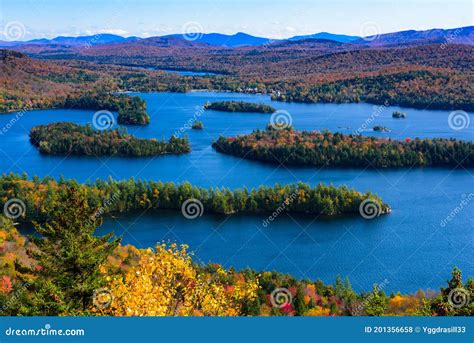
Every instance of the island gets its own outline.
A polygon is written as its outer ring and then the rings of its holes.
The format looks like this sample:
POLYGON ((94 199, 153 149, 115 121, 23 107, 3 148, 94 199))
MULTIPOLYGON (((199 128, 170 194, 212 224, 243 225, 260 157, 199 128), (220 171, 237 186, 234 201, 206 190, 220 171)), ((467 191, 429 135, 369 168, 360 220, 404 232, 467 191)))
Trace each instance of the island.
POLYGON ((229 112, 238 112, 259 113, 272 113, 276 112, 276 109, 268 105, 260 103, 251 103, 240 101, 221 101, 219 102, 206 103, 204 106, 205 109, 210 110, 229 112))
POLYGON ((202 122, 200 121, 195 121, 192 125, 191 129, 192 128, 193 129, 197 129, 199 130, 204 128, 204 126, 202 122))
POLYGON ((46 125, 42 125, 34 127, 30 130, 30 141, 34 146, 38 147, 40 152, 44 154, 61 155, 111 156, 150 156, 166 154, 180 154, 190 152, 191 149, 187 138, 177 138, 173 136, 167 142, 154 139, 140 139, 128 134, 126 129, 122 127, 123 128, 100 131, 96 130, 89 125, 83 126, 71 123, 60 122, 46 125))
POLYGON ((407 117, 407 114, 403 112, 398 111, 394 111, 392 114, 392 117, 398 119, 403 119, 407 117))
POLYGON ((390 132, 392 131, 388 128, 383 126, 378 125, 373 127, 373 131, 380 132, 390 132))
POLYGON ((119 124, 128 125, 148 125, 151 119, 146 111, 146 102, 138 96, 130 96, 126 94, 115 94, 107 92, 102 89, 91 89, 93 90, 84 91, 77 95, 68 95, 63 104, 58 106, 66 108, 118 111, 117 120, 119 124))
POLYGON ((332 133, 328 131, 296 131, 291 127, 284 129, 275 129, 268 125, 267 130, 256 130, 249 134, 235 137, 220 137, 212 144, 216 151, 248 159, 287 165, 371 168, 404 167, 437 166, 453 166, 474 167, 474 142, 451 139, 408 139, 402 141, 357 135, 344 135, 340 133, 332 133))
POLYGON ((145 101, 136 96, 134 97, 130 97, 130 100, 125 102, 119 107, 118 116, 117 120, 119 124, 128 125, 146 125, 150 123, 150 118, 146 111, 146 105, 145 101))
POLYGON ((28 221, 43 220, 42 206, 54 197, 54 193, 60 193, 73 185, 79 185, 80 190, 85 196, 90 206, 103 208, 102 214, 123 213, 139 210, 157 210, 161 209, 183 211, 184 201, 191 198, 200 208, 200 212, 223 214, 248 213, 268 213, 279 212, 300 213, 329 216, 344 214, 351 214, 360 215, 360 206, 368 201, 378 206, 380 214, 389 213, 390 209, 389 205, 383 202, 381 198, 369 192, 362 193, 344 186, 337 186, 320 184, 313 186, 302 182, 288 185, 262 186, 252 189, 243 188, 232 190, 222 187, 203 188, 194 186, 187 182, 180 184, 169 182, 127 180, 98 180, 92 183, 80 184, 75 180, 64 180, 59 183, 49 178, 41 180, 35 177, 33 182, 28 180, 23 176, 12 174, 7 175, 3 174, 0 178, 0 200, 5 198, 5 190, 14 187, 16 196, 22 199, 29 211, 25 213, 26 217, 17 219, 28 221), (113 196, 114 202, 109 201, 113 196))

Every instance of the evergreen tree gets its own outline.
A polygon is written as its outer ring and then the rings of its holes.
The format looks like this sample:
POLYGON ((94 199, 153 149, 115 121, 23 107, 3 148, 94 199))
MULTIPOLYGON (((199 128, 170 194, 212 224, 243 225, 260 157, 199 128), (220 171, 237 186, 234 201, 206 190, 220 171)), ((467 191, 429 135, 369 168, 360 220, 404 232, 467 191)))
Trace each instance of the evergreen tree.
POLYGON ((34 290, 30 315, 67 315, 84 314, 84 309, 89 308, 92 303, 94 291, 103 286, 104 282, 100 270, 107 258, 118 245, 120 241, 111 233, 101 237, 94 236, 94 232, 101 222, 96 215, 96 210, 88 205, 87 197, 81 188, 71 184, 65 193, 64 197, 57 203, 45 205, 44 209, 48 216, 47 222, 41 224, 35 223, 35 228, 42 238, 32 238, 38 249, 34 255, 38 259, 41 269, 33 285, 34 290))
POLYGON ((296 296, 295 297, 293 301, 294 303, 294 307, 296 311, 297 315, 301 316, 305 314, 307 312, 308 308, 308 307, 304 300, 304 286, 300 285, 297 290, 296 296))
POLYGON ((366 315, 371 316, 379 316, 383 315, 386 311, 388 307, 389 300, 385 294, 380 288, 377 284, 375 284, 372 292, 368 294, 364 300, 365 307, 365 311, 366 315))

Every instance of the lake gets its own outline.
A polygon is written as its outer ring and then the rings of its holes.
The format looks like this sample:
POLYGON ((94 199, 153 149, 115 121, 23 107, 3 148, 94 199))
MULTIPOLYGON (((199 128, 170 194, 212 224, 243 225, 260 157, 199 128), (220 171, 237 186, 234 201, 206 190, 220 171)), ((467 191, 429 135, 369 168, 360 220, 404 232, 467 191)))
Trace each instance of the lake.
POLYGON ((125 217, 107 218, 99 233, 112 230, 123 236, 123 241, 145 248, 164 239, 188 244, 198 260, 204 262, 210 261, 237 268, 251 267, 260 270, 276 270, 311 279, 321 278, 324 282, 333 282, 337 275, 348 276, 356 290, 369 290, 373 283, 384 283, 386 291, 410 292, 422 288, 438 288, 446 283, 455 264, 468 276, 474 276, 473 248, 474 198, 468 195, 474 191, 474 171, 463 169, 426 168, 390 170, 339 169, 280 167, 216 153, 210 145, 220 134, 228 136, 247 133, 256 128, 264 128, 269 121, 270 114, 232 113, 201 110, 206 101, 236 100, 262 102, 288 112, 296 129, 313 130, 327 129, 344 133, 358 132, 375 136, 402 139, 420 137, 451 137, 467 140, 474 139, 474 114, 469 112, 470 127, 454 131, 448 124, 449 111, 421 110, 365 104, 303 104, 272 102, 268 96, 227 93, 192 92, 188 93, 138 93, 146 101, 152 121, 148 127, 128 127, 130 133, 143 137, 169 138, 173 134, 189 136, 193 151, 188 155, 141 158, 43 156, 28 142, 28 132, 32 126, 59 121, 69 121, 82 124, 91 123, 94 111, 76 110, 52 110, 30 111, 21 116, 14 113, 0 116, 0 165, 2 172, 25 172, 31 175, 75 178, 82 182, 111 176, 116 179, 130 178, 180 182, 187 181, 203 187, 225 186, 233 188, 292 183, 302 181, 314 185, 320 182, 347 185, 361 191, 374 191, 393 207, 393 213, 371 220, 355 217, 346 217, 328 220, 317 220, 310 216, 282 215, 265 228, 261 223, 268 215, 234 216, 205 215, 191 221, 175 212, 135 213, 125 217), (194 117, 203 122, 204 130, 188 130, 194 117), (393 119, 391 115, 397 109, 409 114, 407 119, 393 119), (370 131, 377 124, 393 130, 388 133, 370 131))

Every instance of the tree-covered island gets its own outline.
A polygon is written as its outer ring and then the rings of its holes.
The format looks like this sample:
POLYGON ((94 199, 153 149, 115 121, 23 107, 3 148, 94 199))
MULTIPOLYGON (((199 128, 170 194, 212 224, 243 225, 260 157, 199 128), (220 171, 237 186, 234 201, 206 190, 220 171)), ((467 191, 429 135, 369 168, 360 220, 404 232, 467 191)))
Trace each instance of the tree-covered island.
POLYGON ((102 131, 96 130, 89 125, 83 126, 71 123, 61 123, 63 122, 33 127, 30 131, 30 142, 34 145, 39 148, 40 152, 45 154, 60 155, 114 156, 149 156, 165 154, 180 154, 190 152, 191 148, 187 138, 177 138, 173 136, 167 142, 154 139, 140 139, 128 134, 126 128, 112 129, 102 131))

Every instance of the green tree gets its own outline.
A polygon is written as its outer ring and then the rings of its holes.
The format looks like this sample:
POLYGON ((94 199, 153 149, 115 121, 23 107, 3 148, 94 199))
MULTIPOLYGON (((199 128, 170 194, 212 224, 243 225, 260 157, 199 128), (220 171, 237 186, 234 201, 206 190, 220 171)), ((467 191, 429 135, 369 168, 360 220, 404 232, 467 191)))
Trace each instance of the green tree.
POLYGON ((31 315, 74 315, 83 314, 84 309, 90 308, 94 291, 103 286, 104 282, 99 268, 105 263, 107 258, 118 245, 120 241, 114 237, 113 232, 100 238, 93 235, 101 221, 96 214, 96 210, 90 207, 83 189, 76 185, 70 185, 59 203, 47 204, 44 209, 48 215, 48 220, 42 224, 35 223, 35 228, 42 238, 32 238, 38 249, 35 255, 39 262, 41 269, 33 285, 34 290, 31 307, 31 315))
POLYGON ((372 291, 365 298, 363 302, 365 306, 365 311, 366 315, 371 316, 379 316, 383 315, 386 311, 388 307, 389 299, 381 289, 379 285, 375 284, 372 291))
POLYGON ((293 302, 294 302, 294 307, 296 311, 297 315, 302 315, 306 313, 308 309, 308 307, 305 302, 304 299, 304 289, 303 285, 300 285, 297 290, 297 292, 293 302))

